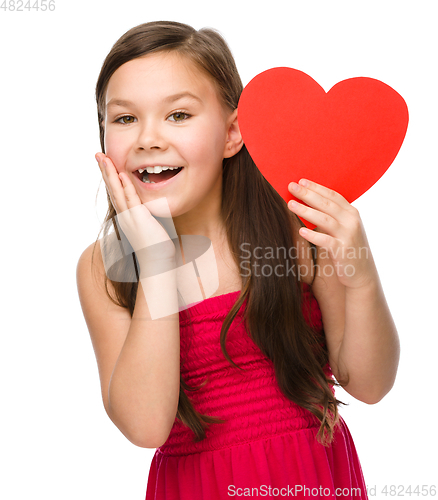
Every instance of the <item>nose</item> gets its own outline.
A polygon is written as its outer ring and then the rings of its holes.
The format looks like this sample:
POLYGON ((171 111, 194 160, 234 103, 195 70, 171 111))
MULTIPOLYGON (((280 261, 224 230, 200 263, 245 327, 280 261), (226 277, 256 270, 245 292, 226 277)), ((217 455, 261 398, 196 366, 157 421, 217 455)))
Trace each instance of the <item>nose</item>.
POLYGON ((160 129, 160 125, 155 122, 150 122, 144 124, 139 130, 137 141, 137 149, 141 150, 160 149, 167 149, 167 141, 160 129))

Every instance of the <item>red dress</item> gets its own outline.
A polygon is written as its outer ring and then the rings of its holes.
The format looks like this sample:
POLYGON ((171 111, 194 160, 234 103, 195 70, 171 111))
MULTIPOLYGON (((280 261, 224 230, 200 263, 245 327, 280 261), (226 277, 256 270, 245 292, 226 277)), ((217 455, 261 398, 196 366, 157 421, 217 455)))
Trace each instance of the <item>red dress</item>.
MULTIPOLYGON (((176 419, 166 443, 156 450, 149 472, 146 500, 217 500, 248 496, 261 497, 367 499, 366 488, 360 464, 350 432, 341 417, 333 443, 327 448, 317 442, 315 436, 319 428, 319 421, 312 413, 289 400, 281 393, 275 378, 273 364, 250 338, 242 320, 244 303, 228 332, 226 346, 231 359, 247 371, 233 367, 226 359, 221 351, 219 338, 222 322, 241 292, 233 292, 204 300, 180 312, 181 360, 181 372, 184 380, 191 386, 197 386, 209 376, 208 382, 199 390, 189 393, 192 404, 202 414, 218 417, 227 421, 221 424, 210 424, 205 439, 195 443, 193 431, 176 419), (193 332, 190 327, 188 311, 193 325, 193 332)), ((322 330, 322 321, 320 309, 307 284, 303 283, 304 301, 310 301, 311 322, 322 330)), ((308 322, 307 308, 302 308, 308 322)))

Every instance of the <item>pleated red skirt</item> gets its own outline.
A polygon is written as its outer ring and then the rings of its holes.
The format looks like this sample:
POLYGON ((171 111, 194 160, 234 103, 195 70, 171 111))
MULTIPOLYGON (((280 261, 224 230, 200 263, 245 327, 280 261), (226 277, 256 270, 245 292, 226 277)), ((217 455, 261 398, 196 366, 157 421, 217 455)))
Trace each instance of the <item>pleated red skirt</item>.
MULTIPOLYGON (((204 300, 180 312, 181 352, 181 372, 184 380, 191 386, 196 386, 209 379, 203 387, 188 394, 196 410, 203 414, 222 418, 226 423, 210 424, 204 440, 195 443, 194 433, 177 419, 165 444, 156 450, 149 472, 146 500, 219 500, 234 497, 251 497, 368 499, 361 467, 352 437, 342 417, 336 429, 334 441, 326 448, 315 439, 320 423, 313 414, 290 401, 281 393, 276 380, 272 361, 264 355, 250 337, 242 319, 244 303, 228 332, 226 346, 231 359, 246 371, 237 369, 227 361, 220 348, 220 332, 223 321, 241 292, 234 292, 204 300)), ((306 306, 302 308, 306 318, 322 330, 321 313, 316 300, 307 285, 303 283, 306 306)))

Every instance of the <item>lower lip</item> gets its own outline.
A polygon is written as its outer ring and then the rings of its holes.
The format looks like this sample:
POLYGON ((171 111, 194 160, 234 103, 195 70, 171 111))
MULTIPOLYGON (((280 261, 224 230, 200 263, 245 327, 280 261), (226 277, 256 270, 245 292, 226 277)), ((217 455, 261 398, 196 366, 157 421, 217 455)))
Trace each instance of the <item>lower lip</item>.
POLYGON ((143 189, 150 190, 150 191, 159 190, 168 186, 174 182, 179 176, 180 178, 182 171, 183 173, 184 168, 182 168, 182 170, 177 174, 168 180, 157 183, 146 183, 142 182, 135 174, 134 176, 138 184, 140 184, 143 189))

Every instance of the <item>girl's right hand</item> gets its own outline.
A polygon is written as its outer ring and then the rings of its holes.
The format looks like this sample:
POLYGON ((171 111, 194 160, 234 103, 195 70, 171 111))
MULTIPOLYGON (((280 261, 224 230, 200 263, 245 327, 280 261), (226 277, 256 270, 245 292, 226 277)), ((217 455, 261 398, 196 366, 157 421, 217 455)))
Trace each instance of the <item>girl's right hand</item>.
POLYGON ((141 201, 134 186, 126 173, 119 173, 111 160, 101 152, 95 156, 98 163, 112 203, 117 213, 117 221, 119 225, 135 252, 141 251, 142 259, 146 259, 150 263, 174 259, 176 252, 175 246, 165 229, 152 215, 149 209, 141 201))

